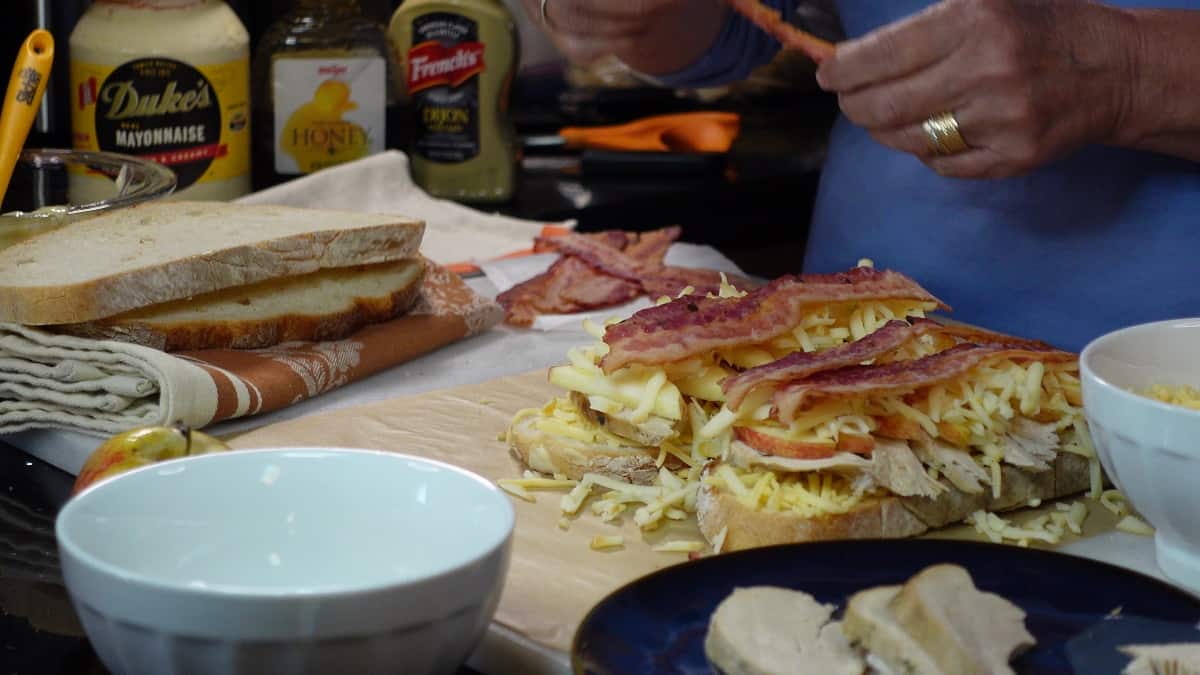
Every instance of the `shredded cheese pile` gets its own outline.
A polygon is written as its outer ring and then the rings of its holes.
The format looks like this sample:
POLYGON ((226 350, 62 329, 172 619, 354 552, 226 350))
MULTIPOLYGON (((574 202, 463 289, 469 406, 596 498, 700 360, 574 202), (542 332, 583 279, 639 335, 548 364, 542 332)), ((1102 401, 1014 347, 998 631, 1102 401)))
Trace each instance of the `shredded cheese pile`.
POLYGON ((1088 509, 1082 501, 1075 501, 1069 504, 1057 502, 1055 511, 1038 515, 1021 524, 1016 524, 1011 520, 983 510, 977 510, 968 516, 966 523, 973 525, 976 531, 995 543, 1010 541, 1022 547, 1027 547, 1031 541, 1039 541, 1050 544, 1060 544, 1064 535, 1068 531, 1076 535, 1082 534, 1082 528, 1088 514, 1088 509))
POLYGON ((1137 516, 1132 513, 1125 496, 1117 490, 1113 489, 1102 492, 1100 499, 1101 505, 1120 519, 1116 525, 1117 529, 1128 533, 1146 536, 1153 536, 1155 531, 1153 527, 1137 516))
POLYGON ((1161 402, 1196 410, 1200 410, 1200 391, 1188 385, 1175 386, 1159 384, 1154 384, 1148 387, 1134 392, 1141 395, 1161 402))
POLYGON ((783 474, 783 479, 774 471, 754 471, 737 469, 727 464, 720 464, 713 474, 703 479, 706 484, 728 491, 746 507, 767 512, 789 511, 808 517, 846 513, 852 510, 863 498, 862 491, 854 490, 849 481, 843 477, 830 472, 816 472, 783 474))

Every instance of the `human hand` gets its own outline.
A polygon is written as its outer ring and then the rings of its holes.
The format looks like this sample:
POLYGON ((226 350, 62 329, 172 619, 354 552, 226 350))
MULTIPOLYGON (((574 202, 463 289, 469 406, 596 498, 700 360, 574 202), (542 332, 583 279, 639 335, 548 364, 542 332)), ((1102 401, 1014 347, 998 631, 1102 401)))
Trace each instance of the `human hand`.
POLYGON ((546 30, 559 50, 574 63, 586 64, 612 54, 633 69, 658 75, 677 70, 694 61, 712 44, 723 24, 725 11, 719 0, 521 0, 531 19, 546 30))
POLYGON ((1131 17, 1122 9, 1080 0, 945 0, 920 13, 852 41, 839 44, 835 55, 824 62, 816 74, 822 87, 838 93, 841 109, 850 121, 866 128, 879 143, 913 154, 942 175, 961 177, 994 178, 1023 174, 1086 144, 1109 141, 1127 110, 1134 77, 1131 17), (938 154, 922 122, 945 111, 953 114, 967 148, 954 154, 938 154))

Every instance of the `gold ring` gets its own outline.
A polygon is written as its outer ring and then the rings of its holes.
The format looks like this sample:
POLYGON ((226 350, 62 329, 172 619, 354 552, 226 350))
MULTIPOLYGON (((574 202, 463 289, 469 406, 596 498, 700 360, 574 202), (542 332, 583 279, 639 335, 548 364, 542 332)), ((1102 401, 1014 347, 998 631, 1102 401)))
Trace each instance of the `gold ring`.
POLYGON ((950 155, 960 153, 970 148, 961 135, 958 121, 952 112, 943 112, 929 118, 922 123, 922 128, 927 136, 930 148, 938 155, 950 155))
POLYGON ((540 0, 540 19, 543 26, 553 31, 553 27, 548 16, 547 8, 548 4, 548 0, 540 0))

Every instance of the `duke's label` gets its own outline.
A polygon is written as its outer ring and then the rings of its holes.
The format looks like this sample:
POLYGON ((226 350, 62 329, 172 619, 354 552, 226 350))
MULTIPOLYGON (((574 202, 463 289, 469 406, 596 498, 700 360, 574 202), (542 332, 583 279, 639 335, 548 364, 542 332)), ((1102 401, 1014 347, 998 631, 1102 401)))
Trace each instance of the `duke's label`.
POLYGON ((384 151, 386 136, 387 65, 381 57, 328 59, 320 58, 284 58, 273 61, 272 77, 275 130, 275 171, 281 174, 304 174, 384 151))
POLYGON ((116 67, 71 62, 71 70, 74 110, 73 121, 74 145, 77 149, 110 151, 138 156, 169 166, 178 176, 177 192, 197 183, 248 175, 250 167, 249 140, 249 76, 247 60, 198 67, 163 56, 132 60, 116 67))
POLYGON ((416 17, 413 21, 413 45, 408 52, 407 90, 412 100, 415 117, 414 126, 416 130, 415 151, 426 159, 446 163, 459 163, 476 157, 480 151, 479 124, 479 76, 485 69, 485 46, 479 41, 477 24, 469 18, 449 12, 433 12, 416 17))

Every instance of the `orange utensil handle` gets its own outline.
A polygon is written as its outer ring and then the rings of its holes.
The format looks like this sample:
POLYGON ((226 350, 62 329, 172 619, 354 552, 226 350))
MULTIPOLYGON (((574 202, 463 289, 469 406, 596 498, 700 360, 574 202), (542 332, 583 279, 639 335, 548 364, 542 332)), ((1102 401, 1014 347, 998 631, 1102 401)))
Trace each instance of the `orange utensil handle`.
POLYGON ((801 52, 818 64, 835 54, 836 47, 831 43, 808 33, 786 22, 779 11, 762 4, 757 0, 724 0, 728 5, 751 22, 780 42, 783 49, 801 52))
POLYGON ((625 151, 670 151, 722 153, 728 151, 740 129, 740 118, 738 114, 726 112, 690 112, 646 117, 625 124, 599 127, 568 127, 558 131, 566 143, 567 147, 625 151))
POLYGON ((49 78, 54 52, 54 40, 49 32, 39 29, 30 34, 19 50, 3 103, 3 111, 0 115, 0 200, 6 192, 17 158, 24 144, 37 112, 49 78))

